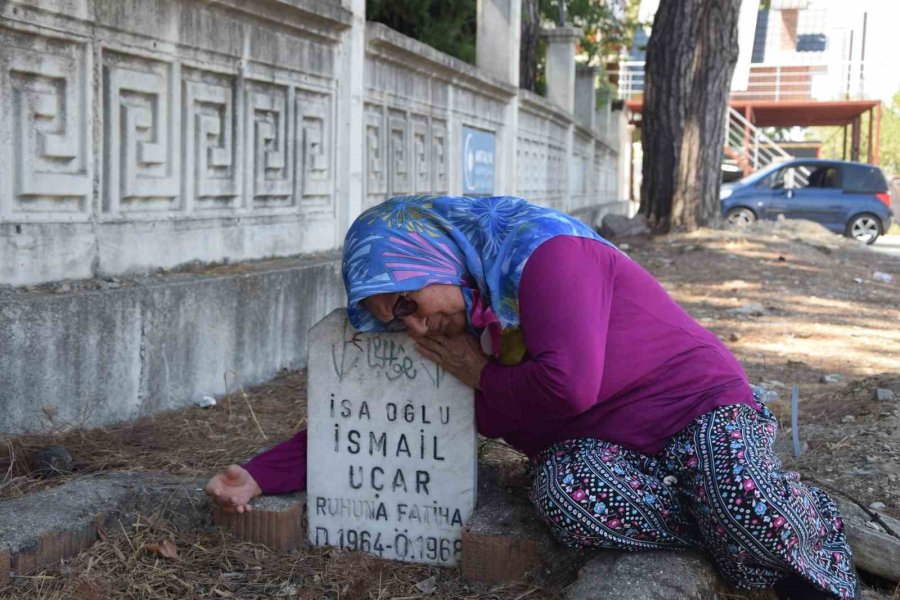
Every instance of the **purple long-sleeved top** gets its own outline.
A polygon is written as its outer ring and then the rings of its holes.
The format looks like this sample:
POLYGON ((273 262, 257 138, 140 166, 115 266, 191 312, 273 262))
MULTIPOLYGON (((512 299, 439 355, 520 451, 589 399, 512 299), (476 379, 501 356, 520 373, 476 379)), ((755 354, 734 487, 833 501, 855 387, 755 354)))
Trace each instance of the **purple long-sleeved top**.
MULTIPOLYGON (((528 353, 521 364, 507 367, 493 361, 484 369, 475 401, 478 432, 488 437, 501 437, 531 458, 557 441, 587 437, 603 439, 651 455, 660 451, 668 440, 698 416, 724 405, 744 403, 757 408, 742 367, 722 343, 678 306, 648 272, 618 251, 595 240, 560 235, 541 244, 526 262, 519 288, 520 324, 528 353)), ((284 493, 306 488, 306 431, 302 431, 289 440, 257 456, 245 465, 265 493, 284 493)))

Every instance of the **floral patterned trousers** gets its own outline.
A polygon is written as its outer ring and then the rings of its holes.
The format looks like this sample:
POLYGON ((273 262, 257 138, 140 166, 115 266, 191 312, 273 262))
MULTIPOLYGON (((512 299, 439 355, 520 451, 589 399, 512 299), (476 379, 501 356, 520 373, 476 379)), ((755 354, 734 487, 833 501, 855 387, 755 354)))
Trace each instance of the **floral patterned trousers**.
POLYGON ((531 499, 559 542, 571 547, 634 550, 705 548, 728 583, 743 588, 768 588, 791 573, 797 573, 814 586, 843 600, 853 598, 858 581, 835 502, 819 489, 801 484, 797 473, 781 471, 781 463, 772 450, 778 423, 767 407, 758 412, 745 404, 722 407, 698 417, 653 458, 597 439, 573 439, 550 446, 531 462, 531 499))

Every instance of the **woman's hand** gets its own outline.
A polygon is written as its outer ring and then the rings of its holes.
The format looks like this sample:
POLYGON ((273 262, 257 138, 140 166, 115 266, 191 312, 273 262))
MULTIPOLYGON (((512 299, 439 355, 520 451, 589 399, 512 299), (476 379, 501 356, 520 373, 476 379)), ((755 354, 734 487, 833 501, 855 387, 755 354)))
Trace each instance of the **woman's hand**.
POLYGON ((483 353, 478 342, 475 337, 467 333, 462 333, 451 337, 440 335, 430 335, 416 339, 416 347, 419 353, 436 363, 467 385, 476 389, 480 389, 480 380, 483 369, 489 362, 488 356, 483 353))
POLYGON ((248 503, 251 499, 262 494, 262 490, 248 471, 237 465, 229 465, 225 471, 214 476, 210 479, 205 488, 206 494, 210 496, 215 503, 221 505, 223 511, 227 513, 243 513, 252 510, 248 503))

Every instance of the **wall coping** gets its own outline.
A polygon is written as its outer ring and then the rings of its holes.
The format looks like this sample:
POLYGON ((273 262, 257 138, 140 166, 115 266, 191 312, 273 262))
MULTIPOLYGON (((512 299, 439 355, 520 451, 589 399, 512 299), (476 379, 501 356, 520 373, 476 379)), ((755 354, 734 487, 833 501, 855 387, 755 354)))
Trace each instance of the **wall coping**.
POLYGON ((486 74, 473 65, 439 51, 424 43, 399 33, 383 24, 374 22, 366 22, 366 39, 367 53, 403 64, 404 67, 427 74, 469 89, 473 91, 505 101, 516 95, 518 88, 486 74))
POLYGON ((575 122, 574 116, 555 104, 551 102, 544 97, 528 90, 523 89, 518 91, 520 92, 521 107, 543 115, 553 120, 562 126, 567 127, 575 122))
POLYGON ((353 22, 353 12, 326 0, 205 0, 209 5, 223 7, 308 33, 314 33, 337 42, 337 33, 349 29, 353 22))

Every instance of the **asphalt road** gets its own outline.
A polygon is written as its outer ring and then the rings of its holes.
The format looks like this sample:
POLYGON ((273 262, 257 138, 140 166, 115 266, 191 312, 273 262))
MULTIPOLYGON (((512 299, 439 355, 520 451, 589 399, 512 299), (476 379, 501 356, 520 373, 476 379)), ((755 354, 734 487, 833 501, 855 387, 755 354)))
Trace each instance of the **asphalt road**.
POLYGON ((875 251, 894 256, 895 257, 900 258, 900 235, 895 234, 893 235, 886 235, 879 238, 870 248, 875 251))

